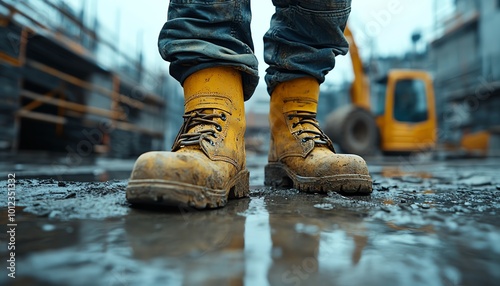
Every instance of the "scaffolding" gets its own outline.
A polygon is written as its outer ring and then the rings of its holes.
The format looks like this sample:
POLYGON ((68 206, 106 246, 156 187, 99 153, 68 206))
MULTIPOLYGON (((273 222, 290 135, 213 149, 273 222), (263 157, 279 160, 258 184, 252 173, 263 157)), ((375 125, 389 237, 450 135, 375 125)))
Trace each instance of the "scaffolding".
POLYGON ((497 37, 493 37, 500 21, 500 2, 493 0, 458 0, 453 2, 453 7, 440 14, 437 23, 438 36, 431 44, 434 63, 435 81, 440 117, 440 131, 439 138, 444 142, 469 150, 479 150, 481 154, 496 154, 500 148, 499 140, 494 138, 500 138, 500 115, 498 111, 500 107, 500 69, 498 65, 500 54, 497 48, 500 42, 497 37))
POLYGON ((166 75, 162 73, 152 74, 143 67, 142 54, 135 56, 122 52, 112 40, 104 35, 96 18, 90 26, 84 24, 84 11, 76 12, 62 1, 40 0, 22 1, 2 0, 0 7, 0 150, 8 151, 37 150, 66 153, 73 149, 85 154, 106 154, 112 157, 131 157, 146 151, 163 149, 168 88, 166 75))

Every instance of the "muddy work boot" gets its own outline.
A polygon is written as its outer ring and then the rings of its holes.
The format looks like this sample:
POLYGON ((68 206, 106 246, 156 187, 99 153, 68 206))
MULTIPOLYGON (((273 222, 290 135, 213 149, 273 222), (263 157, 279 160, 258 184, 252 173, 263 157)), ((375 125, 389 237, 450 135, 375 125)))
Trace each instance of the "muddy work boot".
POLYGON ((227 67, 217 67, 199 71, 189 76, 184 83, 185 109, 184 122, 172 148, 172 152, 149 152, 142 155, 137 159, 129 181, 126 193, 127 200, 133 204, 152 204, 172 206, 186 206, 200 209, 222 207, 227 203, 228 198, 238 198, 247 196, 249 192, 249 173, 245 165, 245 157, 244 138, 245 126, 244 101, 241 76, 237 70, 227 67))
POLYGON ((372 181, 367 168, 366 162, 360 156, 336 154, 332 142, 320 128, 316 116, 319 93, 319 84, 314 78, 304 77, 279 84, 272 93, 269 118, 271 131, 271 138, 268 163, 265 169, 265 185, 272 186, 283 186, 292 187, 305 192, 325 192, 334 191, 346 193, 369 194, 372 190, 372 181))

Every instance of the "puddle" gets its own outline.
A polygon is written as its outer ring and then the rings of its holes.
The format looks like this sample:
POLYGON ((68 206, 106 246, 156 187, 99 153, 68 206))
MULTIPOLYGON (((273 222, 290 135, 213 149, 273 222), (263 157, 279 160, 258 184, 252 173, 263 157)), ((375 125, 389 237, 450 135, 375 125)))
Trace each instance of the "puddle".
MULTIPOLYGON (((89 281, 94 285, 322 285, 326 282, 339 285, 487 285, 500 278, 497 269, 500 264, 500 248, 496 242, 500 240, 499 223, 480 223, 469 217, 424 212, 421 208, 409 211, 400 208, 395 203, 377 195, 359 200, 355 197, 311 195, 298 193, 292 194, 287 190, 260 189, 253 192, 260 195, 246 199, 231 201, 227 207, 211 211, 199 211, 191 209, 175 209, 165 212, 130 209, 125 214, 101 219, 84 219, 63 220, 46 216, 42 217, 18 210, 17 251, 17 278, 14 282, 2 277, 0 282, 12 285, 88 285, 89 281), (392 208, 387 212, 378 208, 386 205, 392 208)), ((7 212, 4 208, 1 214, 4 218, 7 212)), ((2 253, 7 249, 3 244, 2 253)))
MULTIPOLYGON (((125 181, 93 182, 60 182, 52 180, 22 180, 18 182, 16 217, 16 280, 1 275, 0 285, 372 285, 497 285, 500 280, 500 220, 500 192, 497 180, 492 184, 484 184, 484 178, 467 185, 455 183, 460 172, 439 173, 439 181, 433 176, 419 180, 395 180, 375 173, 374 193, 370 196, 346 196, 339 194, 304 194, 292 189, 273 189, 261 186, 254 177, 250 198, 230 201, 225 208, 208 211, 182 208, 165 211, 130 208, 124 198, 125 181)), ((7 255, 7 241, 4 233, 0 245, 0 254, 7 255)), ((7 211, 5 207, 0 209, 0 222, 7 225, 7 211)), ((5 189, 5 182, 0 182, 0 188, 5 189)))
POLYGON ((422 182, 422 179, 426 179, 431 178, 433 177, 432 173, 421 171, 406 171, 400 168, 390 167, 384 167, 381 172, 381 176, 383 177, 390 178, 399 178, 406 181, 410 182, 414 182, 418 183, 422 182))

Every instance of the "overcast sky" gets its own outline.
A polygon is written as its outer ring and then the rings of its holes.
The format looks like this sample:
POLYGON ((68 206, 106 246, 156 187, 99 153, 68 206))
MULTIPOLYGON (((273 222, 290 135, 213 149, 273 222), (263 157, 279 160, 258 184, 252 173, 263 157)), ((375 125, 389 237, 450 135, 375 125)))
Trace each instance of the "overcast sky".
MULTIPOLYGON (((366 56, 372 53, 378 55, 403 54, 411 49, 411 34, 415 31, 421 31, 425 39, 431 38, 433 34, 433 26, 436 8, 438 12, 445 3, 452 0, 422 0, 418 1, 408 0, 353 0, 353 8, 350 19, 350 24, 362 54, 366 56), (439 3, 439 7, 433 6, 439 3)), ((157 39, 159 31, 166 20, 168 1, 162 0, 146 0, 142 1, 132 0, 69 0, 68 3, 79 9, 84 5, 89 12, 97 11, 99 19, 112 33, 119 33, 119 43, 123 48, 135 51, 140 48, 144 50, 146 62, 154 69, 167 67, 160 57, 157 50, 157 39), (137 35, 142 32, 142 36, 137 35)), ((263 50, 262 37, 269 26, 269 22, 274 10, 271 0, 252 0, 252 7, 253 18, 252 23, 252 31, 256 54, 259 60, 260 75, 263 77, 266 66, 262 58, 263 50)), ((350 62, 348 57, 339 57, 337 63, 337 68, 328 75, 328 81, 337 81, 350 78, 350 62)))

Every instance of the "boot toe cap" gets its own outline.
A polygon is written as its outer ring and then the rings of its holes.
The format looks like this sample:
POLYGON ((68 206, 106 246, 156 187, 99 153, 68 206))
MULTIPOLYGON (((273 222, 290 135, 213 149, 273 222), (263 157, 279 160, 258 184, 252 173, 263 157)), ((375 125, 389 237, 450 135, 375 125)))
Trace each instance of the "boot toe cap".
POLYGON ((369 175, 368 167, 364 159, 360 156, 348 154, 339 154, 330 153, 326 154, 318 154, 310 155, 304 159, 294 158, 285 163, 287 166, 295 171, 299 176, 308 177, 323 177, 335 175, 369 175))
POLYGON ((148 152, 140 156, 137 160, 131 175, 130 180, 159 180, 180 183, 211 187, 212 183, 214 182, 213 175, 219 173, 214 168, 213 164, 210 164, 208 158, 202 154, 192 153, 188 154, 169 152, 148 152))

